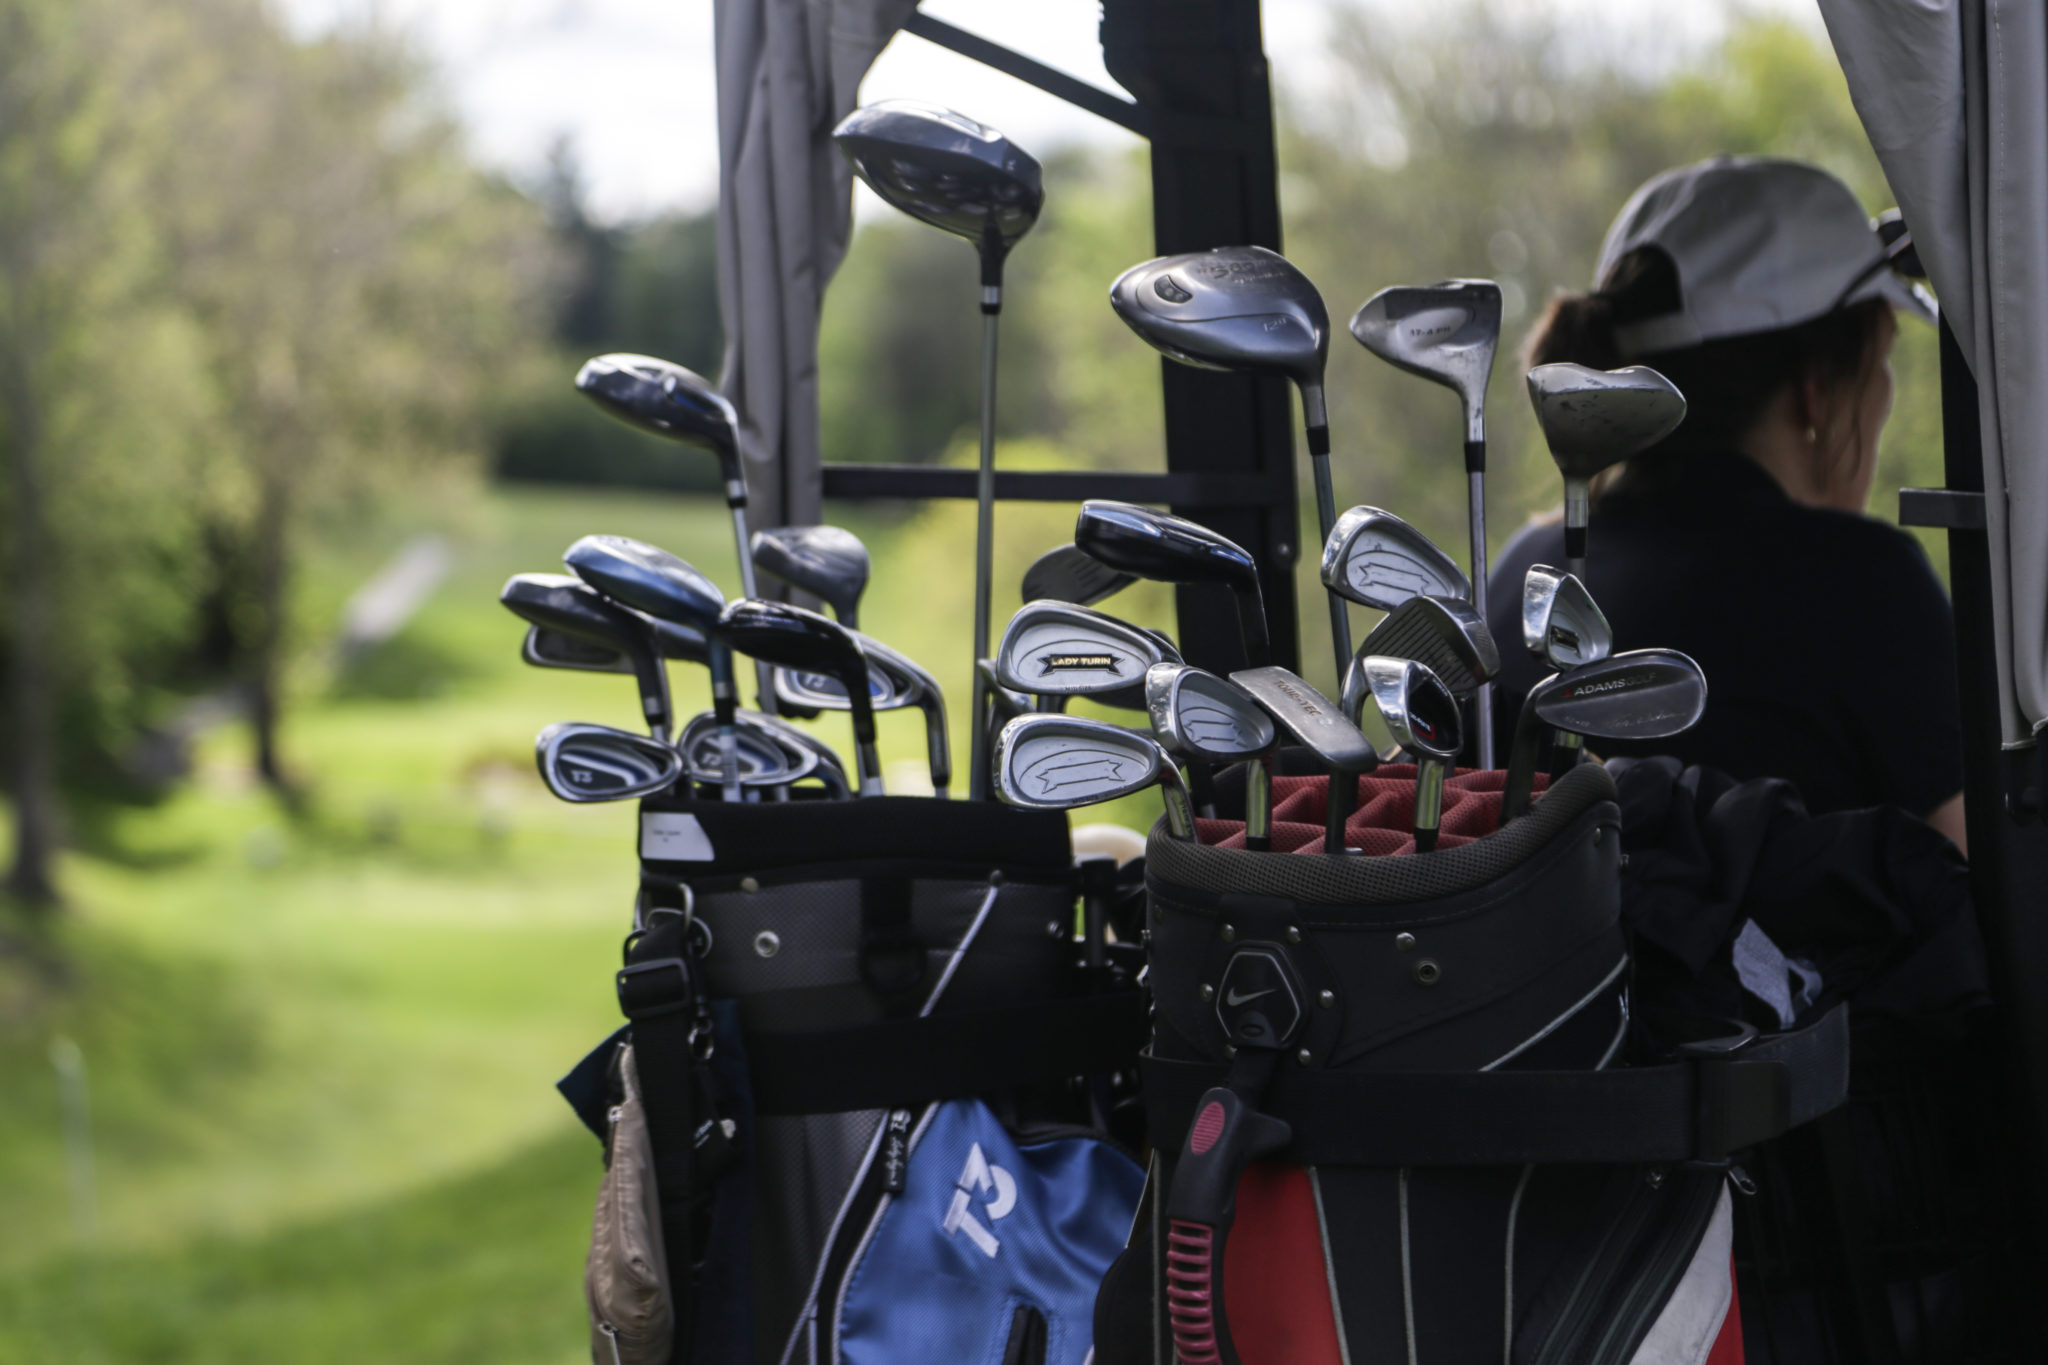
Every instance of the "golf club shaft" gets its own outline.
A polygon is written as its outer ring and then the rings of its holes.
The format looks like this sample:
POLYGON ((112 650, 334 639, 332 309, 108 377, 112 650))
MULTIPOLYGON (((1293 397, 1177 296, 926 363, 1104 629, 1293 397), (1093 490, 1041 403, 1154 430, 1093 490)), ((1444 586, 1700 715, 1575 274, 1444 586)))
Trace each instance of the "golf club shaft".
MULTIPOLYGON (((1001 293, 999 285, 983 286, 983 327, 980 408, 980 449, 977 482, 976 573, 972 662, 988 658, 992 591, 992 550, 994 486, 994 431, 998 325, 1001 293)), ((984 800, 989 792, 988 690, 986 680, 978 666, 975 671, 973 743, 968 800, 984 800)))
POLYGON ((1417 853, 1431 852, 1435 849, 1441 816, 1442 793, 1448 762, 1424 759, 1417 765, 1417 787, 1414 818, 1414 835, 1417 853))
MULTIPOLYGON (((1488 619, 1487 586, 1488 567, 1485 516, 1484 471, 1484 442, 1467 442, 1471 567, 1474 609, 1482 622, 1488 619)), ((1479 767, 1490 771, 1495 765, 1495 744, 1492 720, 1492 683, 1481 683, 1476 695, 1477 754, 1479 767)))
MULTIPOLYGON (((749 599, 758 598, 751 548, 751 536, 748 525, 743 484, 737 501, 728 488, 728 499, 734 528, 743 596, 749 599)), ((757 683, 757 708, 765 714, 777 715, 777 702, 772 683, 772 666, 757 659, 754 664, 757 683)))
POLYGON ((1270 847, 1272 758, 1270 754, 1251 761, 1247 769, 1246 820, 1246 850, 1260 852, 1269 851, 1270 847))
MULTIPOLYGON (((1334 490, 1328 453, 1316 454, 1311 453, 1320 528, 1319 555, 1321 544, 1327 544, 1336 518, 1334 490)), ((1352 654, 1352 645, 1345 599, 1333 592, 1325 592, 1329 602, 1336 684, 1341 688, 1344 673, 1352 654)))

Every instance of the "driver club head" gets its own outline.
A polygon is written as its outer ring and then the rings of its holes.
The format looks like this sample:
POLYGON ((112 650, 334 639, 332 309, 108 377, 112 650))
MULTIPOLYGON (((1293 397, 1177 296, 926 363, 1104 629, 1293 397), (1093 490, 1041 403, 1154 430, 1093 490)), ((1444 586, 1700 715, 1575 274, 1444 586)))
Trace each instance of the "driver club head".
POLYGON ((616 419, 688 447, 708 451, 718 459, 729 498, 736 495, 743 505, 746 492, 739 456, 737 415, 732 405, 707 379, 680 365, 654 357, 629 353, 612 353, 588 359, 575 375, 575 388, 616 419))
POLYGON ((1359 648, 1359 657, 1378 655, 1423 662, 1456 696, 1468 696, 1500 671, 1500 654, 1489 630, 1467 602, 1458 599, 1425 595, 1407 599, 1392 610, 1367 636, 1359 648))
POLYGON ((1581 581, 1574 575, 1537 563, 1525 575, 1522 603, 1522 626, 1524 647, 1543 665, 1554 672, 1564 672, 1611 655, 1613 647, 1612 627, 1581 581))
POLYGON ((1471 601, 1472 585, 1464 570, 1429 538, 1399 516, 1372 506, 1355 506, 1337 518, 1324 549, 1319 572, 1325 588, 1350 600, 1382 611, 1392 611, 1403 602, 1420 594, 1471 601))
POLYGON ((729 604, 721 615, 716 631, 732 648, 766 663, 802 672, 827 672, 841 681, 850 704, 863 794, 881 794, 881 785, 867 660, 855 633, 819 613, 783 603, 740 598, 729 604))
POLYGON ((1451 388, 1459 394, 1467 422, 1467 442, 1483 441, 1485 392, 1497 348, 1502 316, 1502 292, 1491 280, 1453 279, 1426 286, 1396 286, 1380 291, 1359 308, 1348 325, 1354 338, 1370 352, 1403 370, 1451 388))
POLYGON ((1044 201, 1041 164, 998 131, 952 110, 912 100, 887 100, 854 110, 840 122, 831 135, 857 176, 885 202, 916 219, 973 242, 984 258, 984 284, 991 284, 1005 254, 1034 226, 1044 201))
POLYGON ((1170 755, 1152 735, 1089 719, 1052 714, 1036 714, 1016 718, 1003 726, 995 745, 993 764, 998 794, 1008 804, 1029 809, 1070 809, 1107 802, 1157 784, 1162 786, 1169 830, 1176 839, 1194 839, 1193 811, 1187 788, 1170 755))
POLYGON ((774 528, 753 532, 751 550, 756 567, 825 602, 842 625, 858 628, 858 604, 870 577, 871 563, 868 551, 856 535, 841 528, 825 525, 774 528))
POLYGON ((996 683, 1011 691, 1047 697, 1093 696, 1141 685, 1147 669, 1158 662, 1181 662, 1177 649, 1158 636, 1090 608, 1053 600, 1024 603, 1007 624, 992 664, 996 683))
POLYGON ((1021 600, 1053 600, 1089 607, 1115 594, 1136 580, 1136 575, 1111 568, 1071 543, 1053 548, 1042 555, 1026 570, 1021 583, 1021 600))
POLYGON ((1197 522, 1134 504, 1105 500, 1083 501, 1075 525, 1075 544, 1092 557, 1114 569, 1150 580, 1182 584, 1210 583, 1226 587, 1235 595, 1241 635, 1248 659, 1261 665, 1270 651, 1257 561, 1234 541, 1197 522))
POLYGON ((536 763, 541 776, 551 792, 561 800, 578 804, 632 799, 658 793, 674 785, 683 772, 683 759, 665 742, 599 725, 564 722, 547 726, 536 738, 536 763))
POLYGON ((1517 722, 1503 796, 1502 821, 1524 814, 1531 800, 1538 751, 1546 728, 1590 739, 1636 741, 1669 738, 1691 729, 1704 714, 1708 683, 1696 662, 1676 650, 1646 649, 1615 654, 1545 678, 1530 689, 1517 722))

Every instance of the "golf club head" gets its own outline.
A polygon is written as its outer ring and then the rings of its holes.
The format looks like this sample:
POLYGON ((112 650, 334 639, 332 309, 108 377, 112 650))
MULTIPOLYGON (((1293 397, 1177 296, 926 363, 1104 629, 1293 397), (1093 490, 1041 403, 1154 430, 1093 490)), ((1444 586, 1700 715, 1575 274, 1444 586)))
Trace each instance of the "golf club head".
POLYGON ((1453 279, 1427 286, 1396 286, 1382 290, 1361 306, 1349 324, 1353 337, 1368 350, 1397 367, 1455 390, 1460 396, 1467 421, 1467 442, 1483 441, 1485 391, 1496 353, 1502 317, 1502 293, 1495 281, 1453 279))
POLYGON ((1050 714, 1017 717, 1003 727, 996 742, 993 763, 998 794, 1008 804, 1029 809, 1072 809, 1113 800, 1158 784, 1164 791, 1169 828, 1176 838, 1191 840, 1194 836, 1192 809, 1185 785, 1171 757, 1151 735, 1093 720, 1050 714))
POLYGON ((1544 679, 1530 691, 1525 709, 1551 728, 1594 739, 1633 741, 1668 738, 1688 731, 1703 716, 1708 687, 1702 670, 1689 656, 1669 649, 1645 649, 1616 654, 1544 679))
POLYGON ((818 761, 813 773, 824 783, 828 794, 837 798, 848 798, 854 792, 839 754, 822 740, 781 717, 754 711, 743 711, 736 714, 736 722, 748 724, 774 734, 785 747, 815 754, 818 761))
MULTIPOLYGON (((666 672, 656 651, 654 622, 610 600, 586 584, 565 575, 528 573, 511 576, 500 591, 500 602, 532 627, 544 629, 554 638, 564 637, 622 655, 628 666, 621 670, 635 675, 644 717, 656 735, 666 736, 671 715, 666 672)), ((536 643, 532 629, 522 656, 546 666, 593 667, 592 663, 559 664, 529 651, 536 643)))
POLYGON ((1462 748, 1462 714, 1457 700, 1430 668, 1412 659, 1374 655, 1360 658, 1358 666, 1369 694, 1396 743, 1418 757, 1453 762, 1462 748))
POLYGON ((1228 680, 1193 666, 1163 662, 1146 670, 1144 690, 1146 707, 1155 735, 1170 753, 1198 763, 1220 765, 1250 760, 1268 753, 1276 743, 1276 729, 1270 716, 1249 694, 1228 680))
POLYGON ((534 667, 631 675, 634 671, 632 661, 621 651, 599 643, 584 640, 539 625, 529 625, 520 650, 522 661, 534 667))
POLYGON ((1614 641, 1611 626, 1579 578, 1543 564, 1532 565, 1525 577, 1522 606, 1523 641, 1528 652, 1550 670, 1561 673, 1610 656, 1614 641))
POLYGON ((1499 672, 1500 656, 1490 631, 1467 602, 1458 599, 1425 595, 1407 599, 1381 620, 1359 647, 1359 657, 1375 655, 1414 660, 1424 663, 1457 696, 1469 695, 1499 672))
POLYGON ((751 553, 757 567, 827 603, 841 624, 857 629, 859 601, 870 577, 871 563, 867 549, 855 534, 831 525, 780 527, 752 533, 751 553))
MULTIPOLYGON (((925 712, 929 768, 935 793, 944 796, 950 784, 950 749, 943 692, 935 678, 919 664, 882 642, 856 631, 855 635, 867 660, 871 709, 878 712, 915 707, 925 712)), ((843 681, 828 673, 777 668, 774 673, 774 688, 780 701, 815 710, 850 710, 843 681)))
POLYGON ((1158 662, 1180 662, 1178 651, 1155 635, 1098 611, 1064 602, 1036 601, 1024 604, 1010 620, 992 662, 995 680, 1003 689, 1041 696, 1099 695, 1142 684, 1147 669, 1158 662))
POLYGON ((999 271, 1002 258, 1034 226, 1044 199, 1040 163, 997 131, 954 111, 916 101, 891 99, 854 110, 834 129, 833 138, 856 174, 885 202, 920 221, 972 241, 983 256, 985 284, 996 284, 990 270, 999 271))
POLYGON ((1150 580, 1184 584, 1209 583, 1225 586, 1235 594, 1241 636, 1248 658, 1256 665, 1268 658, 1269 644, 1257 563, 1247 551, 1212 529, 1189 520, 1130 503, 1096 499, 1084 501, 1076 518, 1075 544, 1086 553, 1109 567, 1150 580))
POLYGON ((783 603, 752 599, 739 599, 726 606, 716 631, 732 648, 763 662, 802 672, 821 672, 835 675, 846 688, 854 733, 862 794, 880 794, 882 789, 873 710, 868 691, 868 665, 856 634, 821 614, 783 603))
MULTIPOLYGON (((814 749, 787 745, 778 732, 759 726, 760 713, 742 712, 736 716, 735 735, 739 770, 737 780, 742 787, 787 786, 814 774, 821 758, 814 749)), ((714 712, 699 712, 681 731, 675 744, 691 781, 714 786, 722 784, 724 773, 721 736, 714 712)))
POLYGON ((598 725, 562 722, 547 726, 536 739, 536 762, 541 776, 552 793, 564 801, 580 804, 634 799, 664 791, 675 783, 684 771, 681 756, 665 742, 598 725))
POLYGON ((1276 252, 1257 246, 1233 246, 1152 259, 1126 270, 1111 286, 1111 303, 1118 316, 1147 343, 1171 358, 1202 368, 1286 375, 1301 389, 1307 427, 1327 427, 1322 390, 1331 330, 1324 299, 1301 271, 1276 252))
POLYGON ((1026 570, 1021 583, 1021 596, 1024 601, 1046 600, 1061 601, 1088 607, 1115 594, 1136 580, 1136 576, 1110 567, 1069 542, 1047 551, 1026 570))
POLYGON ((1471 600, 1472 584, 1463 569, 1430 539, 1397 515, 1371 506, 1355 506, 1336 520, 1324 549, 1319 571, 1325 588, 1354 602, 1383 611, 1392 611, 1404 601, 1422 595, 1471 600))
POLYGON ((1605 371, 1571 363, 1554 363, 1533 367, 1526 379, 1529 394, 1551 456, 1566 479, 1584 480, 1661 441, 1679 426, 1686 413, 1686 400, 1669 380, 1653 369, 1640 365, 1605 371))
POLYGON ((1323 767, 1334 773, 1362 774, 1372 771, 1379 763, 1378 752, 1327 697, 1286 668, 1271 666, 1234 672, 1228 679, 1256 702, 1276 723, 1279 741, 1304 747, 1312 752, 1323 767))
POLYGON ((627 537, 588 534, 574 543, 563 555, 564 562, 582 580, 610 599, 660 619, 691 627, 709 639, 726 604, 722 593, 713 581, 682 559, 660 548, 627 537))
POLYGON ((685 367, 654 357, 628 353, 611 353, 587 360, 576 374, 575 387, 610 415, 648 432, 715 455, 719 461, 729 500, 745 501, 745 487, 738 447, 738 423, 734 407, 709 381, 685 367))

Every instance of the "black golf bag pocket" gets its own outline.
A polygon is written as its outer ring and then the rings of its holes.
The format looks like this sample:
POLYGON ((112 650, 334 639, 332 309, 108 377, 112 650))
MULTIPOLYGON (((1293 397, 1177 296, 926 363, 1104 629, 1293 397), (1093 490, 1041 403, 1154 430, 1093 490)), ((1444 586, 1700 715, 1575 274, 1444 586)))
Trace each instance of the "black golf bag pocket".
POLYGON ((606 1172, 600 1187, 585 1274, 585 1291, 592 1332, 592 1356, 597 1365, 660 1365, 668 1360, 673 1344, 673 1312, 662 1240, 660 1209, 648 1131, 630 1046, 613 1055, 619 1095, 609 1111, 606 1144, 606 1172))
MULTIPOLYGON (((1113 952, 1109 970, 1087 972, 1074 938, 1076 878, 1063 814, 1016 811, 998 804, 873 797, 862 801, 771 804, 647 802, 642 811, 643 902, 649 928, 634 942, 620 983, 649 1092, 649 1032, 666 1062, 710 1053, 718 1121, 733 1124, 729 1161, 691 1223, 690 1274, 679 1277, 677 1361, 735 1364, 887 1359, 921 1331, 943 1341, 988 1302, 947 1272, 908 1276, 879 1269, 874 1246, 918 1243, 933 1267, 954 1260, 979 1270, 983 1290, 1035 1254, 1019 1284, 1056 1284, 1051 1263, 1091 1283, 1100 1274, 1089 1239, 1067 1240, 1068 1218, 1044 1210, 1074 1200, 1126 1234, 1137 1183, 1129 1161, 1104 1144, 1098 1127, 1109 1076, 1133 1074, 1146 1023, 1134 951, 1113 952), (1020 1134, 1067 1132, 1097 1152, 1059 1167, 1060 1181, 1026 1180, 1044 1154, 1020 1134), (994 1221, 991 1200, 1004 1181, 1045 1194, 994 1221), (977 1221, 943 1228, 959 1181, 977 1221), (965 1111, 986 1117, 962 1151, 949 1134, 965 1111), (906 1210, 944 1194, 933 1221, 906 1210), (995 1159, 998 1131, 1021 1154, 995 1159), (1000 1247, 991 1261, 979 1231, 1000 1247), (847 1311, 860 1329, 841 1333, 847 1311), (881 1299, 860 1288, 889 1285, 881 1299)), ((1047 1290, 1010 1294, 1045 1322, 1019 1340, 1078 1343, 1078 1352, 1043 1357, 1078 1364, 1088 1348, 1088 1320, 1047 1290)), ((651 1106, 656 1152, 700 1151, 672 1135, 709 1132, 699 1111, 665 1124, 651 1106)))
MULTIPOLYGON (((1271 856, 1171 839, 1156 829, 1148 849, 1149 968, 1157 1015, 1142 1074, 1156 1161, 1135 1241, 1098 1306, 1098 1341, 1166 1343, 1179 1365, 1337 1365, 1340 1361, 1405 1360, 1441 1365, 1734 1365, 1741 1339, 1728 1251, 1728 1154, 1837 1103, 1847 1028, 1838 1014, 1802 1034, 1707 1040, 1696 1055, 1631 1067, 1630 960, 1620 918, 1619 813, 1609 775, 1590 764, 1564 775, 1523 819, 1424 857, 1271 856)), ((1102 1353, 1101 1365, 1143 1357, 1102 1353)))

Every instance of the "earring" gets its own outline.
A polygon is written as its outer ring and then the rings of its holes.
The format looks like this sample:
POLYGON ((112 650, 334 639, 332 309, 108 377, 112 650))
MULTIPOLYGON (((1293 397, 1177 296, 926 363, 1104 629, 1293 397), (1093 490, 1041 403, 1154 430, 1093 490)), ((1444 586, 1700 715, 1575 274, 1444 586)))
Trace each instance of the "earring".
POLYGON ((1805 436, 1806 442, 1810 445, 1815 445, 1818 441, 1818 435, 1816 427, 1809 425, 1806 429, 1805 436))

